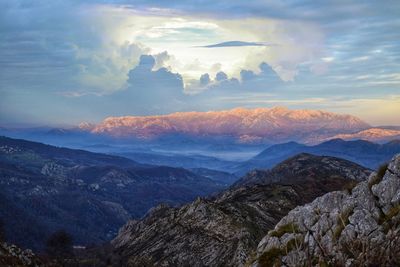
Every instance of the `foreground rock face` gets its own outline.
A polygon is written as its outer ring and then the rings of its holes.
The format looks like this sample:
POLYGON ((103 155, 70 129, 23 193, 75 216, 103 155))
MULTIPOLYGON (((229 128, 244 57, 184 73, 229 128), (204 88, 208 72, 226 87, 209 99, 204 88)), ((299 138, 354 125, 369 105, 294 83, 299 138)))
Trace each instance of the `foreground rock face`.
POLYGON ((294 209, 276 225, 275 229, 269 232, 258 245, 256 259, 251 265, 256 266, 319 266, 323 264, 331 266, 400 266, 400 154, 394 157, 386 169, 384 168, 370 176, 368 180, 360 183, 349 192, 332 192, 316 199, 311 203, 294 209))
POLYGON ((238 185, 211 199, 199 199, 180 208, 173 208, 163 205, 159 206, 151 211, 144 219, 131 221, 123 227, 112 243, 120 261, 114 265, 143 266, 242 266, 249 261, 250 255, 266 232, 274 227, 277 222, 291 210, 297 206, 311 201, 317 197, 333 190, 340 190, 354 183, 354 179, 366 179, 370 173, 367 169, 347 161, 329 157, 320 157, 307 154, 302 154, 286 161, 270 171, 258 171, 253 173, 248 177, 249 181, 242 180, 238 185))

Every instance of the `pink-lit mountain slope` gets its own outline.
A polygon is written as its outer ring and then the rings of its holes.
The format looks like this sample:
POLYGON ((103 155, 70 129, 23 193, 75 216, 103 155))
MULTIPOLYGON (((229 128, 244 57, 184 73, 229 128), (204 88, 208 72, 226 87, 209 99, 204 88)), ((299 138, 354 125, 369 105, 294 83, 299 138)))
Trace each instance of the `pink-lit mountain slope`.
POLYGON ((363 130, 358 132, 345 134, 339 134, 334 136, 333 138, 339 138, 345 140, 354 140, 361 139, 380 143, 385 142, 391 140, 400 139, 400 130, 391 129, 371 128, 369 129, 363 130))
POLYGON ((371 128, 371 126, 354 116, 315 110, 291 110, 281 107, 263 108, 251 109, 239 108, 223 111, 195 112, 184 112, 155 116, 137 116, 109 117, 99 124, 91 128, 92 133, 104 134, 116 137, 129 137, 150 139, 172 134, 181 134, 191 136, 211 137, 220 136, 227 136, 235 138, 239 142, 246 143, 269 142, 281 142, 292 140, 311 143, 315 143, 328 137, 340 134, 350 134, 371 128))

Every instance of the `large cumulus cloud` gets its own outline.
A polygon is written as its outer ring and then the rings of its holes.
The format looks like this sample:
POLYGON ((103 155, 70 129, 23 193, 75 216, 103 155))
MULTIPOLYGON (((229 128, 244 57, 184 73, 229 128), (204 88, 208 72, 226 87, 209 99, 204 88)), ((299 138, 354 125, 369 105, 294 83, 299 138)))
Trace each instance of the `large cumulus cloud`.
POLYGON ((148 114, 154 111, 164 113, 175 109, 174 108, 182 105, 183 98, 184 98, 182 77, 178 73, 173 73, 166 68, 162 67, 156 70, 153 70, 156 64, 156 59, 150 55, 142 55, 138 65, 129 71, 128 76, 127 84, 124 89, 109 96, 110 100, 113 101, 118 108, 120 112, 139 114, 148 114))

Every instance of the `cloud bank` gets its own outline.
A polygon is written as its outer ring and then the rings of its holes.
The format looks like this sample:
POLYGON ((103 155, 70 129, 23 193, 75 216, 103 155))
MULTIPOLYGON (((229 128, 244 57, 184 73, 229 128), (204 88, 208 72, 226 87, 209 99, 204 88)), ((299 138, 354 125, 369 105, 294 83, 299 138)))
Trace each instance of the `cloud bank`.
POLYGON ((239 105, 247 107, 262 105, 270 106, 280 102, 295 108, 313 107, 353 113, 374 124, 385 123, 400 124, 398 117, 391 116, 385 107, 397 107, 400 87, 400 50, 397 33, 400 26, 399 1, 388 1, 383 4, 372 1, 344 3, 306 1, 301 3, 286 1, 275 3, 268 1, 203 1, 201 6, 195 1, 140 1, 108 0, 60 1, 40 0, 36 1, 6 0, 0 3, 0 123, 26 122, 49 123, 59 122, 72 123, 83 120, 98 121, 109 115, 144 115, 186 110, 225 109, 239 105), (374 114, 366 112, 365 103, 379 103, 374 114))

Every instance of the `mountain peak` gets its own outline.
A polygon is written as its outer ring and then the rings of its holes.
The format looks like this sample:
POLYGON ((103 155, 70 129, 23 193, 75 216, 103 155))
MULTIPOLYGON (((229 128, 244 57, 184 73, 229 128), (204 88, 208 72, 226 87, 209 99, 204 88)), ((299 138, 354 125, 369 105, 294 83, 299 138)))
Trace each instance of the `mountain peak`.
POLYGON ((95 126, 96 125, 88 122, 81 122, 78 126, 79 129, 84 130, 91 131, 95 126))
POLYGON ((286 107, 282 106, 276 106, 274 107, 273 107, 269 110, 279 112, 285 112, 290 110, 286 107))
POLYGON ((363 167, 352 162, 334 157, 324 156, 318 156, 307 153, 300 153, 280 163, 270 170, 265 170, 253 171, 249 173, 234 184, 233 187, 246 186, 256 184, 287 183, 294 184, 306 182, 302 177, 306 176, 314 182, 314 179, 326 179, 334 176, 341 177, 347 177, 348 179, 359 180, 365 180, 371 172, 363 167))

